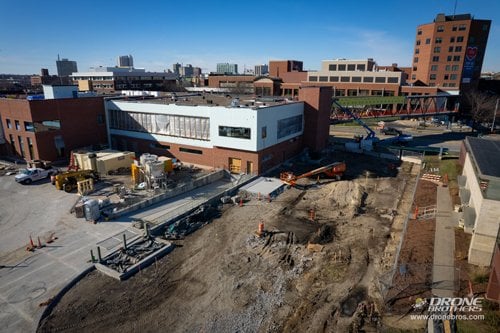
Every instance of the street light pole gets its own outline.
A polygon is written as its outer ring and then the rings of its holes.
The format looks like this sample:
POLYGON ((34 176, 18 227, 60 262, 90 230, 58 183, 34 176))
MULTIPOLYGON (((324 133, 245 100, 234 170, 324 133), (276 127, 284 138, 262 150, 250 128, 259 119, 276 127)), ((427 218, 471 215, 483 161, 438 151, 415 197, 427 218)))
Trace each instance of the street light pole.
POLYGON ((494 112, 492 124, 491 128, 491 132, 493 132, 495 127, 495 122, 497 110, 498 110, 499 98, 497 98, 496 103, 495 109, 494 112))

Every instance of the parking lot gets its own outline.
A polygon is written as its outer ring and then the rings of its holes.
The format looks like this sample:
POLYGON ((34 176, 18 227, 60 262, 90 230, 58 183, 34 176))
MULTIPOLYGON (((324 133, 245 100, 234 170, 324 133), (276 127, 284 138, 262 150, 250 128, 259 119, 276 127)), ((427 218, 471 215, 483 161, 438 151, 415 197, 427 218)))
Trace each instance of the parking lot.
POLYGON ((44 181, 26 185, 16 183, 13 176, 0 176, 0 323, 0 332, 25 332, 34 331, 47 302, 72 278, 90 266, 90 248, 96 248, 96 243, 130 228, 130 223, 116 222, 92 224, 69 213, 70 208, 78 200, 78 195, 56 190, 50 182, 44 181), (30 244, 30 235, 36 247, 39 239, 44 247, 30 252, 25 249, 30 244))

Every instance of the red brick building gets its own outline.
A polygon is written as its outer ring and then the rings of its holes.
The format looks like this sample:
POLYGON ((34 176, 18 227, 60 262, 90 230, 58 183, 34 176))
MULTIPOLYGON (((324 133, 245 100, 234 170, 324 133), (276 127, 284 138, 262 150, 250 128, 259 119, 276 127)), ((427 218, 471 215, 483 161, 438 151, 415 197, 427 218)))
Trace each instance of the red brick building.
POLYGON ((411 77, 410 82, 420 81, 430 86, 442 87, 448 89, 459 89, 477 85, 479 80, 490 28, 491 20, 476 20, 469 14, 447 16, 443 14, 438 14, 432 23, 420 25, 417 29, 411 77))
POLYGON ((86 97, 84 98, 65 98, 34 100, 1 98, 0 103, 0 119, 3 129, 6 143, 4 144, 3 153, 8 156, 29 160, 34 159, 40 159, 53 161, 59 159, 67 159, 72 149, 93 145, 106 144, 107 140, 104 105, 102 97, 86 97))

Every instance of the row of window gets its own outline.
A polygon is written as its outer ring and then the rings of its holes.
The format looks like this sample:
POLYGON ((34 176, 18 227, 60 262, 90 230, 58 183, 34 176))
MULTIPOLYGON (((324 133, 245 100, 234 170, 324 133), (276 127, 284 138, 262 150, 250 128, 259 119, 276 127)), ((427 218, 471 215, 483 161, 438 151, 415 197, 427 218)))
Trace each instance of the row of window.
MULTIPOLYGON (((460 66, 458 65, 446 65, 445 70, 448 71, 459 71, 460 66)), ((437 65, 432 65, 431 67, 431 71, 438 71, 439 66, 437 65)), ((418 69, 414 68, 415 71, 418 69)))
POLYGON ((390 83, 399 84, 399 77, 373 77, 367 76, 363 77, 359 76, 351 76, 353 77, 345 76, 329 76, 331 77, 325 76, 310 76, 308 81, 315 82, 332 82, 355 83, 361 83, 359 82, 368 83, 390 83))
MULTIPOLYGON (((19 150, 17 150, 14 135, 10 134, 9 135, 9 140, 11 148, 14 152, 15 151, 23 158, 27 157, 25 151, 24 140, 22 136, 17 136, 17 139, 19 150)), ((34 155, 33 141, 30 137, 26 137, 26 139, 28 146, 28 156, 31 161, 35 158, 34 155)))
POLYGON ((329 71, 357 71, 365 71, 366 69, 366 65, 364 64, 329 64, 329 71))
MULTIPOLYGON (((60 120, 47 120, 39 122, 32 123, 34 122, 29 122, 23 121, 23 127, 24 131, 31 132, 42 132, 46 131, 57 130, 61 128, 60 120)), ((19 120, 14 120, 14 126, 17 131, 21 131, 21 124, 19 120)), ((11 119, 6 119, 6 124, 8 129, 12 129, 13 127, 11 119)), ((103 116, 102 114, 102 123, 104 123, 103 116)))
MULTIPOLYGON (((452 31, 464 31, 468 28, 467 27, 465 24, 461 24, 457 26, 457 25, 452 26, 452 31)), ((445 26, 443 25, 438 25, 436 31, 439 32, 444 32, 445 30, 445 26)), ((417 32, 417 35, 422 35, 422 31, 420 28, 417 32)))
MULTIPOLYGON (((451 62, 457 62, 461 61, 461 56, 459 55, 453 55, 455 56, 450 55, 448 56, 446 61, 451 62)), ((440 61, 440 57, 438 56, 433 56, 432 58, 432 62, 438 62, 440 61)), ((419 57, 414 57, 414 63, 418 63, 419 59, 419 57)))
POLYGON ((344 89, 335 89, 334 92, 334 96, 336 97, 349 96, 395 96, 395 91, 389 90, 371 90, 371 94, 369 90, 355 89, 348 89, 347 91, 344 89))
MULTIPOLYGON (((456 37, 450 37, 450 43, 456 43, 454 42, 460 43, 464 41, 464 36, 460 36, 456 37)), ((435 44, 441 44, 443 41, 443 39, 439 37, 438 36, 435 40, 435 44)), ((426 45, 431 44, 431 38, 427 38, 426 37, 425 42, 426 45)), ((416 40, 416 46, 421 45, 421 40, 416 40)))
MULTIPOLYGON (((202 150, 180 147, 179 150, 180 152, 184 152, 193 154, 202 155, 203 153, 203 151, 202 150)), ((158 143, 159 142, 153 142, 155 143, 151 143, 150 146, 151 148, 168 150, 171 149, 171 146, 158 143)))
MULTIPOLYGON (((458 75, 456 74, 445 74, 444 76, 444 80, 456 80, 458 77, 458 75)), ((435 74, 430 74, 430 80, 435 80, 437 79, 437 75, 435 74)))

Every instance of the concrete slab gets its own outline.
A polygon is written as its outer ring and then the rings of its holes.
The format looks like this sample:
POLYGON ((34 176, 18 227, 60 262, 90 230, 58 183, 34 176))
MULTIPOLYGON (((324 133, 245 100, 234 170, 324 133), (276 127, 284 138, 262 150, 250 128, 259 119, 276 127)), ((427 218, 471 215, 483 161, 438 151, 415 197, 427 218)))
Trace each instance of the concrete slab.
POLYGON ((448 188, 446 187, 437 187, 437 201, 436 224, 434 247, 433 278, 433 287, 432 291, 434 295, 442 297, 453 297, 455 288, 455 271, 454 260, 455 238, 454 228, 455 224, 452 218, 452 206, 448 188))
POLYGON ((256 195, 260 194, 261 196, 266 197, 271 194, 277 191, 285 185, 280 179, 274 178, 259 177, 245 186, 241 187, 241 190, 243 190, 256 195))

